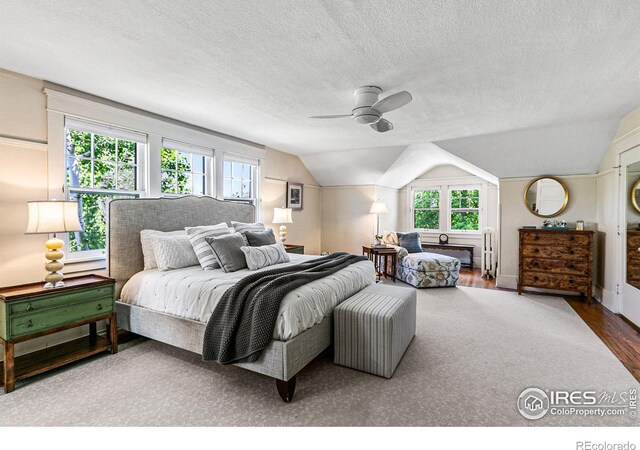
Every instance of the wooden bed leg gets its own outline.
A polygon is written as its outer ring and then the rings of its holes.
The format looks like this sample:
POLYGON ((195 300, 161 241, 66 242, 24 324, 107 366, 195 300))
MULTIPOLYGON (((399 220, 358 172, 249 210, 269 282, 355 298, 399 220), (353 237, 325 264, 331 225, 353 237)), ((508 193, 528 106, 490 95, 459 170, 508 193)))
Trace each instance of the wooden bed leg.
POLYGON ((278 392, 280 396, 284 402, 289 403, 292 401, 296 385, 296 376, 294 376, 289 380, 287 381, 276 379, 276 385, 278 392))

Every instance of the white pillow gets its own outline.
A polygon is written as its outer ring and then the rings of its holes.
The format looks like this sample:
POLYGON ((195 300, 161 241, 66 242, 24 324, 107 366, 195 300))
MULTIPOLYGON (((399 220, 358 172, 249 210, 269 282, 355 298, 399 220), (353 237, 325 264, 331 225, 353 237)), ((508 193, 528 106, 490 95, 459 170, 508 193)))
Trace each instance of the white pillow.
POLYGON ((282 243, 271 244, 258 247, 243 246, 239 248, 245 255, 247 266, 250 270, 256 270, 265 267, 291 261, 282 243))
POLYGON ((144 270, 154 269, 158 267, 152 241, 152 236, 186 236, 187 232, 184 230, 180 230, 168 232, 161 232, 163 231, 145 229, 140 232, 141 244, 144 262, 144 270))
POLYGON ((151 238, 159 271, 165 271, 183 268, 193 266, 197 266, 199 263, 188 236, 170 236, 154 235, 151 238))
POLYGON ((233 229, 228 228, 227 223, 220 223, 220 224, 208 226, 186 227, 185 230, 189 237, 193 249, 202 268, 206 270, 218 269, 220 266, 210 246, 205 239, 207 237, 213 237, 233 233, 233 229))

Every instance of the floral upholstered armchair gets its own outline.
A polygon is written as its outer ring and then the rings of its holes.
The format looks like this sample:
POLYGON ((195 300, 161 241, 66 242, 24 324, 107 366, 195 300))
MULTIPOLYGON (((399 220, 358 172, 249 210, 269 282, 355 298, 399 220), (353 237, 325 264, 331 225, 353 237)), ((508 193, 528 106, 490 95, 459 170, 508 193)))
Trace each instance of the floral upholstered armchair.
MULTIPOLYGON (((453 257, 432 253, 423 252, 417 253, 410 253, 403 247, 399 246, 398 238, 395 232, 391 231, 385 231, 383 235, 383 243, 389 246, 396 248, 397 254, 395 272, 396 278, 418 288, 456 286, 459 279, 460 261, 453 257)), ((387 271, 391 271, 391 267, 387 267, 387 271)))

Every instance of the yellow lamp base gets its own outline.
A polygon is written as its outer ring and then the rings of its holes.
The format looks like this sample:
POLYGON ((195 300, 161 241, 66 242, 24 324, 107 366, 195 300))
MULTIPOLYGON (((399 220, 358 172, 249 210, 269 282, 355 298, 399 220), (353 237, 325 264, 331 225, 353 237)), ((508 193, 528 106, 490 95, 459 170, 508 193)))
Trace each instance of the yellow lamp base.
POLYGON ((45 245, 48 250, 45 255, 45 258, 49 261, 45 265, 46 270, 50 272, 45 277, 46 282, 43 288, 47 289, 65 286, 63 281, 64 276, 61 271, 64 266, 63 262, 60 261, 64 256, 62 249, 64 245, 64 241, 55 237, 46 241, 45 245))
POLYGON ((284 244, 286 240, 286 231, 287 229, 285 225, 281 225, 279 228, 280 232, 279 233, 281 243, 284 244))

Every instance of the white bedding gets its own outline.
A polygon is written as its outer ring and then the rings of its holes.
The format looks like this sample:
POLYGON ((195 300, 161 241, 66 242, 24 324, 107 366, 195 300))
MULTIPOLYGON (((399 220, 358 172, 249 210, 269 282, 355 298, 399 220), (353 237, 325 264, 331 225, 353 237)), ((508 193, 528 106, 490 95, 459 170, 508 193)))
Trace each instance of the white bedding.
MULTIPOLYGON (((156 269, 139 272, 124 285, 120 301, 126 303, 202 322, 207 323, 219 299, 228 288, 240 279, 253 272, 245 269, 227 274, 220 269, 204 271, 199 265, 176 270, 161 272, 156 269)), ((329 316, 337 305, 375 281, 374 265, 369 261, 362 261, 345 268, 336 273, 297 288, 284 297, 282 302, 274 333, 274 339, 285 341, 322 321, 324 317, 329 316)), ((316 258, 318 256, 290 254, 291 262, 268 267, 263 270, 295 264, 305 260, 316 258)))

